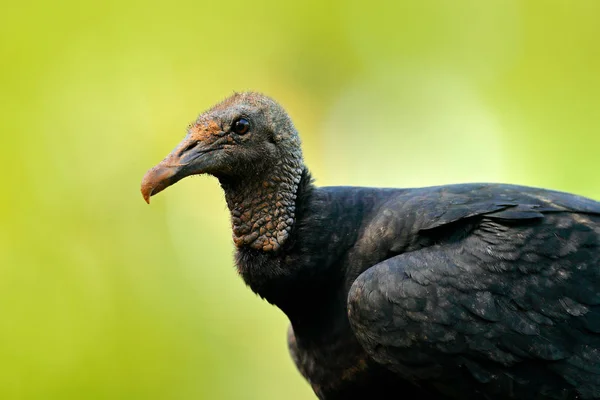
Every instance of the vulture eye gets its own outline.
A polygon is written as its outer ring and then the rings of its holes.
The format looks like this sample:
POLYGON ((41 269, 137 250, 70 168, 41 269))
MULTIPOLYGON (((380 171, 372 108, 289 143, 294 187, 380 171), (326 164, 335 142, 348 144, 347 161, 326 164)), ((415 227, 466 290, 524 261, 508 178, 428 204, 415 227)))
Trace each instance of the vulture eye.
POLYGON ((232 126, 234 132, 241 135, 247 133, 250 127, 250 124, 248 120, 244 118, 240 118, 235 121, 232 126))

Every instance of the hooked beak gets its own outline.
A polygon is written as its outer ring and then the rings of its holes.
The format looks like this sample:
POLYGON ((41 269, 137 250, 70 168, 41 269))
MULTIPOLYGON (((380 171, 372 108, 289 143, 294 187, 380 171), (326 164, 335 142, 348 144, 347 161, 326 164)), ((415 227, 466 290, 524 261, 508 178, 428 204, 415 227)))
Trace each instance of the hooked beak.
POLYGON ((188 134, 184 140, 162 161, 147 172, 143 178, 141 184, 141 192, 144 199, 149 205, 150 197, 153 196, 187 176, 197 174, 203 173, 209 157, 208 153, 213 149, 204 147, 200 141, 188 134))

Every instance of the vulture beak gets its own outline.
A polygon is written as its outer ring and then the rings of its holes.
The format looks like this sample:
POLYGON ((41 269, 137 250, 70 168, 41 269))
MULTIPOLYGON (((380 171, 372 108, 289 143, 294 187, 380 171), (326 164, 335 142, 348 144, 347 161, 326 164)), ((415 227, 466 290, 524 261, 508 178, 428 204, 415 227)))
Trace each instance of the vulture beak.
POLYGON ((202 173, 207 163, 208 158, 212 158, 208 153, 213 149, 203 146, 201 141, 196 139, 189 133, 182 142, 164 159, 146 173, 141 182, 141 192, 144 199, 149 205, 150 197, 153 196, 187 176, 202 173))

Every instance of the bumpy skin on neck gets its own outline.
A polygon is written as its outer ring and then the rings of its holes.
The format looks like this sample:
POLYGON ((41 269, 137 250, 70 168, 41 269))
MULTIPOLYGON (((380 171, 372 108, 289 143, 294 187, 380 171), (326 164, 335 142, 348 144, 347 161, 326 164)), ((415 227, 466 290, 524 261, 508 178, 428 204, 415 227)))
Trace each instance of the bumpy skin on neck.
MULTIPOLYGON (((233 240, 237 247, 247 246, 254 249, 269 252, 277 252, 288 238, 295 220, 295 211, 296 196, 304 167, 299 137, 290 119, 279 106, 273 103, 274 112, 262 114, 273 133, 272 141, 276 144, 278 154, 265 154, 262 165, 244 165, 246 171, 233 180, 221 179, 221 183, 232 218, 233 240)), ((261 101, 271 102, 273 100, 261 98, 261 101)))
POLYGON ((295 207, 296 195, 302 172, 302 158, 294 158, 290 160, 280 160, 271 170, 266 172, 262 179, 252 179, 237 181, 233 183, 221 182, 226 196, 226 200, 232 216, 233 240, 237 247, 247 246, 256 250, 271 251, 278 251, 288 238, 295 220, 295 207))

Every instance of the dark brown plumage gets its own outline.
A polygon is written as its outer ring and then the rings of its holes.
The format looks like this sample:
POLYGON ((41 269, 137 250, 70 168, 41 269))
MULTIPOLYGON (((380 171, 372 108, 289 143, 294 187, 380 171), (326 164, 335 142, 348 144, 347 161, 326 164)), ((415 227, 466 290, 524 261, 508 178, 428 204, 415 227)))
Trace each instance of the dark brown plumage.
POLYGON ((292 323, 288 335, 291 356, 320 399, 368 399, 413 398, 426 395, 441 399, 600 399, 600 203, 579 196, 542 189, 500 184, 466 184, 413 189, 386 189, 351 187, 315 187, 303 162, 298 135, 286 112, 274 100, 254 92, 234 95, 201 115, 178 147, 143 178, 142 193, 146 200, 188 175, 207 173, 216 176, 223 188, 231 216, 238 271, 251 289, 286 313, 292 323))

